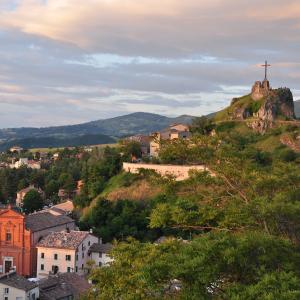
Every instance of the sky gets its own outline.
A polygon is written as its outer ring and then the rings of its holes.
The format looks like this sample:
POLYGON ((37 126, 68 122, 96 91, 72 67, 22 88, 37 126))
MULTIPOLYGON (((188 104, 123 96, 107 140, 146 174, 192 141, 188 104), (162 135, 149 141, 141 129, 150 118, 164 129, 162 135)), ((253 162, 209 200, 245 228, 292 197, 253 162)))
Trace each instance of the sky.
POLYGON ((263 79, 264 71, 261 65, 267 58, 270 63, 269 77, 272 87, 286 86, 292 89, 295 99, 300 99, 300 0, 246 0, 54 0, 0 0, 0 128, 30 126, 35 127, 72 124, 117 116, 139 111, 149 112, 172 116, 187 114, 200 116, 219 110, 227 106, 232 98, 249 93, 254 81, 263 79))

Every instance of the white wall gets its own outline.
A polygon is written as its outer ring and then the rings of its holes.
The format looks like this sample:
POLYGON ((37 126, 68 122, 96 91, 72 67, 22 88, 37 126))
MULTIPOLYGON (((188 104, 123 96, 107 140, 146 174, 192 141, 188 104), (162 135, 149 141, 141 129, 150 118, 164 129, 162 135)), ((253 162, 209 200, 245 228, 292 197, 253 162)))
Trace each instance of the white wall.
POLYGON ((16 300, 18 297, 18 300, 26 300, 31 299, 31 295, 35 294, 35 299, 38 299, 39 297, 39 288, 37 287, 31 290, 26 293, 25 291, 8 286, 1 283, 0 284, 0 299, 3 300, 4 300, 6 296, 8 300, 16 300), (5 288, 7 288, 9 289, 8 294, 5 294, 5 288))
MULTIPOLYGON (((128 163, 123 163, 123 167, 124 171, 131 173, 138 173, 140 169, 146 169, 153 170, 159 174, 163 176, 165 176, 169 175, 174 176, 177 181, 179 181, 184 180, 189 178, 189 173, 191 170, 202 171, 209 171, 209 169, 204 165, 168 165, 150 164, 128 163)), ((213 175, 212 171, 211 173, 210 171, 211 175, 213 175)))
POLYGON ((97 252, 92 252, 89 258, 95 262, 95 266, 106 266, 114 259, 112 259, 105 253, 101 253, 101 255, 97 252))
POLYGON ((85 269, 87 261, 91 259, 90 258, 88 255, 89 250, 90 246, 94 244, 94 243, 98 243, 98 238, 90 234, 77 249, 78 259, 76 262, 75 267, 77 267, 78 272, 80 275, 85 274, 85 269), (84 268, 82 270, 82 266, 83 264, 84 268))
POLYGON ((58 272, 64 273, 68 271, 68 267, 72 268, 71 269, 70 272, 75 272, 75 268, 76 252, 75 250, 66 249, 48 248, 38 247, 37 270, 37 277, 40 278, 48 277, 50 272, 52 272, 52 266, 58 266, 58 272), (71 255, 71 261, 67 261, 66 259, 66 255, 71 255), (57 254, 57 260, 54 259, 54 254, 57 254), (44 270, 40 269, 42 264, 44 265, 44 270), (40 257, 43 252, 44 254, 44 258, 40 257))

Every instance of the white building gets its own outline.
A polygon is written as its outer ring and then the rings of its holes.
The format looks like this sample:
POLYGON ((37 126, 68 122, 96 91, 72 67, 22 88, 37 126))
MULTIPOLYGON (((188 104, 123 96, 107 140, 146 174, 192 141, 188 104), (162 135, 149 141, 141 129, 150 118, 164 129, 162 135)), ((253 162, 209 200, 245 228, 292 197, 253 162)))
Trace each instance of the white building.
POLYGON ((37 245, 38 258, 37 259, 37 277, 42 278, 46 277, 50 274, 69 272, 74 272, 80 275, 86 274, 86 263, 90 259, 88 255, 90 246, 96 243, 98 243, 99 239, 88 232, 80 231, 63 231, 61 232, 53 232, 39 242, 37 245))
POLYGON ((15 272, 11 272, 0 276, 0 299, 7 300, 34 300, 39 299, 39 288, 37 284, 28 280, 21 276, 16 274, 15 272))
POLYGON ((28 158, 20 158, 19 160, 10 164, 10 168, 13 169, 18 169, 25 166, 25 167, 33 169, 41 169, 41 163, 33 160, 28 160, 28 158))
POLYGON ((21 153, 24 149, 21 147, 18 146, 14 146, 10 148, 10 152, 15 153, 13 152, 21 153))
POLYGON ((113 246, 109 243, 104 244, 100 243, 96 243, 92 245, 89 250, 89 259, 95 262, 95 266, 107 266, 113 260, 109 255, 110 252, 113 246))

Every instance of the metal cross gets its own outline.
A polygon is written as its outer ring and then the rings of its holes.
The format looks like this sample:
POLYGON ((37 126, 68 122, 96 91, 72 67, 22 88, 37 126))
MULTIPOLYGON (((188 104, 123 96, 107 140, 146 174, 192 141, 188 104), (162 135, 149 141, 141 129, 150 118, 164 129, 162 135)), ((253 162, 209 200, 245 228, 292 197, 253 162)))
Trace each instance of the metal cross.
POLYGON ((267 61, 265 61, 265 64, 260 66, 265 67, 265 80, 267 80, 267 70, 270 65, 271 67, 270 63, 269 65, 267 61))

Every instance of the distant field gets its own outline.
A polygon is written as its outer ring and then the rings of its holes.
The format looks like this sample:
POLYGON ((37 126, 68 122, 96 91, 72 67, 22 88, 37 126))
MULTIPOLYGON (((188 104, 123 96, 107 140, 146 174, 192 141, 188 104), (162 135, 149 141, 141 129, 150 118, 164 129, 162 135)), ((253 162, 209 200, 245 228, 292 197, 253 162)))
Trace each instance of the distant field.
MULTIPOLYGON (((33 153, 38 152, 47 152, 53 153, 64 149, 65 148, 73 149, 77 147, 51 147, 49 148, 36 148, 28 149, 29 151, 33 153)), ((113 143, 115 144, 101 144, 97 145, 81 146, 82 147, 100 148, 109 147, 118 147, 118 143, 113 143)))

